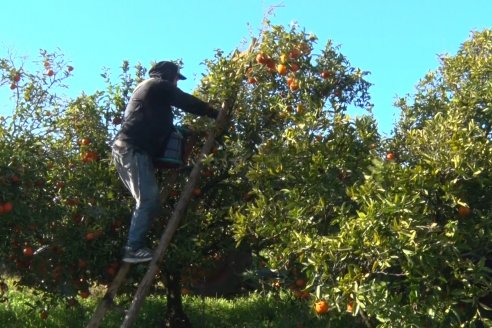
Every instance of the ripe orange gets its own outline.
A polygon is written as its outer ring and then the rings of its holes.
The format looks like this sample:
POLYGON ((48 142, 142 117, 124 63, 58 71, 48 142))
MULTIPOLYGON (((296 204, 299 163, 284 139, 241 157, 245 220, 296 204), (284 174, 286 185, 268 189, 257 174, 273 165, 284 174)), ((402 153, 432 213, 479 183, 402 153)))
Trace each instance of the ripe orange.
POLYGON ((320 300, 315 303, 315 311, 318 315, 327 313, 329 308, 329 307, 328 303, 324 300, 320 300))
POLYGON ((16 82, 19 82, 21 77, 20 76, 19 74, 16 74, 13 79, 15 83, 16 82))
POLYGON ((33 248, 28 246, 23 249, 23 255, 27 257, 32 257, 34 253, 33 249, 31 249, 33 248))
POLYGON ((82 138, 80 142, 81 145, 89 145, 91 142, 89 138, 82 138))
POLYGON ((79 294, 81 298, 85 298, 84 299, 89 297, 90 296, 90 292, 87 290, 83 290, 82 292, 81 290, 79 294))
POLYGON ((85 238, 87 241, 91 241, 95 239, 96 237, 95 233, 93 232, 88 232, 85 237, 85 238))
POLYGON ((281 75, 285 75, 287 72, 287 67, 283 64, 278 64, 276 70, 277 68, 277 72, 281 75))
POLYGON ((297 91, 299 88, 299 83, 298 81, 294 79, 289 86, 290 90, 293 91, 297 91))
POLYGON ((289 76, 287 79, 287 83, 289 87, 290 87, 290 86, 295 80, 296 79, 292 76, 289 76))
POLYGON ((347 305, 347 307, 346 311, 352 313, 353 311, 353 302, 354 301, 350 300, 347 305))
POLYGON ((54 75, 54 71, 51 69, 49 69, 46 71, 46 75, 51 77, 52 76, 54 75))
POLYGON ((469 216, 471 213, 471 208, 470 208, 466 206, 459 206, 458 209, 458 213, 461 218, 465 218, 469 216))
POLYGON ((248 79, 248 83, 252 84, 256 84, 257 82, 256 78, 254 77, 249 77, 248 79))
POLYGON ((304 279, 300 278, 295 281, 295 285, 300 288, 304 288, 306 285, 306 281, 304 279))
POLYGON ((259 53, 258 55, 257 53, 256 59, 257 63, 264 64, 266 64, 268 60, 268 56, 265 55, 261 53, 259 53))
POLYGON ((324 79, 328 79, 330 77, 330 73, 326 71, 322 71, 324 72, 321 72, 321 77, 324 79))
POLYGON ((390 161, 395 159, 395 153, 393 152, 388 152, 386 156, 386 159, 390 161))
POLYGON ((88 163, 88 162, 92 162, 98 159, 98 154, 96 152, 92 151, 89 151, 82 154, 82 158, 83 162, 88 163))
POLYGON ((295 48, 290 51, 289 56, 292 59, 296 59, 300 57, 301 55, 301 51, 299 49, 295 48))
POLYGON ((290 65, 290 68, 292 72, 297 72, 299 69, 299 65, 295 63, 294 63, 290 65))
POLYGON ((74 70, 74 67, 70 65, 67 66, 67 71, 70 72, 74 70))
POLYGON ((13 208, 13 204, 11 202, 7 202, 3 204, 3 212, 5 213, 9 213, 13 208))
POLYGON ((12 84, 11 82, 10 89, 13 90, 17 88, 17 85, 14 81, 12 84))

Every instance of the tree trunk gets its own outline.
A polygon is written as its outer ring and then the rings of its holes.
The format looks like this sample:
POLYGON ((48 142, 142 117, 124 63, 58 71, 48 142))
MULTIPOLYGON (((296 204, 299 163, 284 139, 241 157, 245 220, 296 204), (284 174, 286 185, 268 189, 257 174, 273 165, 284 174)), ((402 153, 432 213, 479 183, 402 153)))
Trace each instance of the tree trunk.
POLYGON ((164 322, 165 322, 164 327, 169 328, 188 328, 192 327, 190 322, 188 318, 183 309, 182 303, 181 286, 181 271, 170 272, 162 270, 164 281, 167 291, 167 309, 164 322))

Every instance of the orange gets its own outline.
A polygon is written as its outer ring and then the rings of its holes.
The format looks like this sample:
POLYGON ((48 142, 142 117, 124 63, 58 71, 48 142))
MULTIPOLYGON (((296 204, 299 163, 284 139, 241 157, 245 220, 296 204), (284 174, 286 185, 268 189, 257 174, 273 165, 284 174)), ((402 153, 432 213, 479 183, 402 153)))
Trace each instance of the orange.
POLYGON ((34 253, 33 249, 31 249, 33 248, 28 246, 23 249, 23 252, 24 256, 28 257, 32 257, 34 253))
POLYGON ((324 300, 320 300, 315 303, 315 312, 318 314, 324 314, 328 312, 329 307, 328 303, 324 300))
POLYGON ((80 142, 81 145, 89 145, 91 143, 89 138, 82 138, 80 142))
POLYGON ((85 238, 87 241, 91 241, 95 239, 96 237, 95 233, 93 232, 88 232, 85 237, 85 238))
POLYGON ((458 213, 461 218, 465 218, 468 217, 471 213, 471 209, 469 207, 465 206, 459 206, 458 209, 458 213))
POLYGON ((290 58, 295 59, 301 56, 301 51, 299 49, 295 48, 290 51, 289 56, 290 58))
POLYGON ((284 64, 281 64, 277 65, 277 72, 282 75, 285 75, 287 72, 287 68, 284 64))
POLYGON ((291 91, 295 91, 299 89, 299 83, 298 81, 294 79, 289 86, 291 91))
POLYGON ((88 298, 90 296, 90 292, 87 290, 83 290, 85 291, 80 291, 80 297, 86 299, 84 298, 88 298))
POLYGON ((396 159, 395 158, 395 153, 393 152, 388 152, 386 156, 386 159, 391 161, 392 160, 396 159))
POLYGON ((248 83, 253 84, 257 83, 257 81, 255 77, 249 77, 248 79, 248 83))
POLYGON ((3 211, 4 213, 8 213, 8 212, 12 211, 13 207, 13 204, 11 202, 7 202, 3 204, 3 211))

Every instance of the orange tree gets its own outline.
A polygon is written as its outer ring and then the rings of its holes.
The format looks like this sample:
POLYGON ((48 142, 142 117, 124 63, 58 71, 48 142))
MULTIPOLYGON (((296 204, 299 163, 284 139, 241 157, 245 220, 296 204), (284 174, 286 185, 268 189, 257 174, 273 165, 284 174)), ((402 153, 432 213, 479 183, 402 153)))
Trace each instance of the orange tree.
MULTIPOLYGON (((249 51, 235 52, 227 56, 219 51, 213 59, 206 61, 207 71, 195 93, 218 107, 225 101, 232 105, 230 129, 217 140, 217 146, 206 161, 202 179, 185 221, 174 239, 164 265, 164 272, 173 277, 183 271, 192 275, 197 263, 214 261, 235 245, 234 234, 289 279, 298 278, 291 267, 301 265, 309 251, 307 241, 316 234, 327 235, 339 228, 331 224, 336 212, 350 213, 354 210, 344 193, 346 187, 361 179, 363 170, 368 164, 371 150, 378 141, 375 123, 369 115, 351 120, 346 113, 351 105, 370 108, 366 73, 351 66, 345 57, 329 42, 315 55, 316 38, 294 26, 289 29, 267 24, 259 39, 254 42, 249 51)), ((121 247, 126 237, 132 201, 120 182, 110 162, 109 143, 121 118, 122 111, 132 89, 146 71, 137 65, 135 74, 130 74, 128 63, 124 63, 120 82, 114 85, 106 72, 107 90, 69 100, 58 96, 61 86, 72 71, 59 54, 41 53, 41 70, 31 72, 22 66, 18 69, 10 59, 2 60, 2 84, 11 88, 15 107, 13 116, 2 121, 1 164, 2 244, 1 256, 9 271, 21 277, 21 284, 67 297, 72 305, 75 294, 86 297, 90 284, 108 282, 117 270, 121 247)), ((212 127, 208 121, 186 116, 180 120, 199 134, 212 127)), ((171 211, 182 181, 178 181, 164 208, 171 211)), ((166 221, 164 217, 156 221, 151 239, 157 240, 166 221)), ((193 275, 201 279, 203 273, 193 275)))
POLYGON ((1 85, 9 87, 12 93, 13 115, 2 119, 0 149, 0 191, 2 248, 0 255, 7 271, 20 277, 19 284, 33 287, 51 294, 67 297, 73 305, 74 296, 87 297, 90 284, 110 281, 117 269, 120 251, 126 232, 126 225, 131 203, 123 190, 109 159, 109 143, 120 120, 126 96, 144 72, 138 65, 135 79, 130 77, 128 63, 123 63, 122 82, 115 86, 109 83, 106 91, 88 95, 83 95, 73 100, 61 95, 65 83, 74 70, 74 66, 68 65, 61 54, 41 51, 40 60, 33 63, 17 64, 15 58, 1 58, 1 85))
MULTIPOLYGON (((218 108, 224 101, 233 108, 230 113, 231 123, 226 132, 218 138, 216 147, 206 160, 201 180, 185 221, 175 236, 164 263, 165 271, 176 280, 181 276, 188 290, 199 292, 209 277, 207 267, 228 258, 237 241, 233 237, 243 238, 242 247, 269 261, 272 268, 282 269, 286 280, 294 282, 295 274, 287 275, 286 268, 302 262, 303 256, 290 256, 302 247, 298 238, 308 238, 314 234, 328 234, 333 228, 330 223, 335 214, 332 206, 351 212, 350 206, 342 206, 348 199, 344 192, 346 187, 361 179, 363 170, 369 163, 370 151, 379 140, 373 118, 366 116, 352 120, 345 114, 351 105, 370 108, 368 89, 370 85, 363 77, 368 74, 351 66, 346 58, 329 42, 315 54, 317 38, 294 26, 289 29, 267 24, 259 37, 253 41, 249 49, 228 54, 218 51, 213 59, 206 61, 207 70, 196 92, 198 96, 208 100, 218 108)), ((199 134, 211 128, 208 120, 186 115, 181 121, 199 134)), ((167 205, 171 209, 176 197, 174 192, 167 205)), ((179 182, 174 189, 179 192, 179 182)), ((179 300, 179 295, 175 295, 174 300, 179 300)), ((181 319, 186 320, 181 312, 181 319)))
POLYGON ((463 43, 455 56, 443 56, 439 69, 428 74, 419 83, 414 97, 397 101, 403 113, 393 136, 385 145, 387 154, 374 159, 363 183, 349 188, 349 195, 358 208, 357 215, 342 215, 336 220, 340 229, 337 233, 312 238, 312 251, 306 264, 316 272, 321 295, 342 310, 349 303, 353 312, 363 314, 368 322, 384 327, 433 326, 489 326, 492 283, 490 252, 491 248, 492 204, 489 196, 492 186, 491 120, 490 109, 492 90, 489 82, 492 69, 491 51, 492 35, 491 30, 485 30, 463 43))

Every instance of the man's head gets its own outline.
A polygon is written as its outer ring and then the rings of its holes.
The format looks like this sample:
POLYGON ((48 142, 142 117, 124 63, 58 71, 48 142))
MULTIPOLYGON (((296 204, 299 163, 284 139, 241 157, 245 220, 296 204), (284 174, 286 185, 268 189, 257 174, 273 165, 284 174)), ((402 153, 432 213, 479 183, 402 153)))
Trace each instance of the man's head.
POLYGON ((180 73, 180 69, 178 65, 172 62, 168 61, 161 61, 152 66, 152 67, 149 71, 149 77, 159 77, 163 79, 177 84, 178 80, 184 80, 187 78, 180 73))

